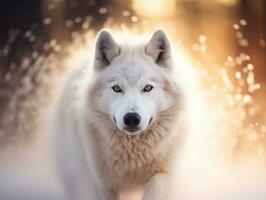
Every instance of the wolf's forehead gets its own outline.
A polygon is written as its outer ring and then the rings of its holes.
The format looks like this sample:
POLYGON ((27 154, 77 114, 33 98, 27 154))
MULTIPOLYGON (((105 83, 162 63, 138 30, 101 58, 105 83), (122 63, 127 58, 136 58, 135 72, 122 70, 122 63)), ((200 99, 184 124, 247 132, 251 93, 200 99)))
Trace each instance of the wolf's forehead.
POLYGON ((126 58, 124 62, 124 63, 118 70, 118 76, 119 76, 125 80, 125 81, 130 83, 133 85, 145 79, 148 79, 152 77, 156 76, 156 69, 154 70, 152 70, 153 66, 151 66, 152 64, 146 61, 144 57, 143 59, 136 56, 135 57, 127 60, 126 58))
POLYGON ((161 75, 159 71, 155 65, 151 60, 145 53, 144 51, 144 47, 139 46, 141 47, 127 47, 121 48, 121 52, 120 56, 116 59, 106 71, 105 73, 104 73, 106 77, 108 82, 123 82, 127 84, 134 85, 149 79, 157 79, 155 78, 161 75))
POLYGON ((114 60, 111 64, 107 69, 107 71, 111 72, 112 74, 117 73, 123 74, 129 70, 133 70, 133 69, 136 64, 136 60, 138 60, 138 58, 136 58, 141 56, 137 55, 138 53, 137 51, 131 48, 121 48, 121 51, 119 56, 115 59, 114 60))

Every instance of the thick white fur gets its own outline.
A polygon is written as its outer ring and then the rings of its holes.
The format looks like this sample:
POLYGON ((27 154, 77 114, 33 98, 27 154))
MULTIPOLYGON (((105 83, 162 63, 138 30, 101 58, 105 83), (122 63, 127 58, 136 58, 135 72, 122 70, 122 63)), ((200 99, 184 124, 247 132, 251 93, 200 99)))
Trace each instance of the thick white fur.
POLYGON ((174 200, 176 196, 175 182, 178 181, 178 159, 186 133, 185 96, 180 79, 174 72, 176 67, 173 62, 170 44, 164 32, 160 30, 155 32, 151 40, 145 44, 132 46, 117 44, 108 32, 104 31, 100 34, 96 43, 95 58, 91 74, 87 69, 81 68, 76 69, 67 79, 61 96, 58 102, 55 116, 53 129, 56 137, 56 153, 59 172, 70 200, 112 200, 129 199, 154 200, 174 200), (123 114, 133 110, 141 114, 141 131, 134 135, 129 134, 123 130, 123 114), (113 84, 122 86, 124 94, 117 94, 111 88, 113 84), (142 88, 147 84, 153 85, 154 89, 148 93, 143 93, 142 88), (154 119, 149 125, 150 118, 154 119), (116 123, 112 118, 116 117, 116 123))

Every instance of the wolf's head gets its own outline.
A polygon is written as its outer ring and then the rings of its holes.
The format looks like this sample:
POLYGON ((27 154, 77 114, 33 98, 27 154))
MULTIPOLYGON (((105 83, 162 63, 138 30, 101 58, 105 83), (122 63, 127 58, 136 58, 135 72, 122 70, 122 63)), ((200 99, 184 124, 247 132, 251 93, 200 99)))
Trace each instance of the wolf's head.
POLYGON ((99 35, 96 43, 95 58, 94 63, 96 78, 91 94, 93 95, 95 108, 99 113, 104 114, 112 125, 124 133, 132 135, 142 132, 159 119, 161 113, 172 108, 176 104, 179 91, 177 86, 174 81, 172 74, 173 66, 170 43, 164 31, 159 30, 154 33, 149 42, 145 44, 137 46, 132 46, 118 45, 112 37, 110 33, 106 31, 102 31, 99 35))

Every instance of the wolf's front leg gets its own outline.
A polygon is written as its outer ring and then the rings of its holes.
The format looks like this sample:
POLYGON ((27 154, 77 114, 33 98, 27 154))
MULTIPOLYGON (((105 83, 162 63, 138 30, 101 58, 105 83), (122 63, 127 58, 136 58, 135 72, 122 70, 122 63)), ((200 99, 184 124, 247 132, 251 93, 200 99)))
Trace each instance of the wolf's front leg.
POLYGON ((176 191, 174 178, 167 174, 161 173, 159 173, 152 177, 145 186, 144 193, 142 200, 176 200, 175 196, 174 191, 176 191))

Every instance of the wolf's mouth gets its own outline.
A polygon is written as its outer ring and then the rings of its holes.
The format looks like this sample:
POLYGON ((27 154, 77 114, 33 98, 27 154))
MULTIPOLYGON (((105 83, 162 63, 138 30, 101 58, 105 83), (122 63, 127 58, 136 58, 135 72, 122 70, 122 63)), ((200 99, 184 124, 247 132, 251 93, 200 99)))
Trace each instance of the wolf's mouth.
POLYGON ((125 128, 124 130, 130 134, 133 135, 138 133, 141 129, 139 128, 133 128, 135 129, 129 128, 125 128))
POLYGON ((126 128, 125 131, 132 132, 136 132, 140 130, 140 128, 133 128, 135 129, 130 128, 126 128))

